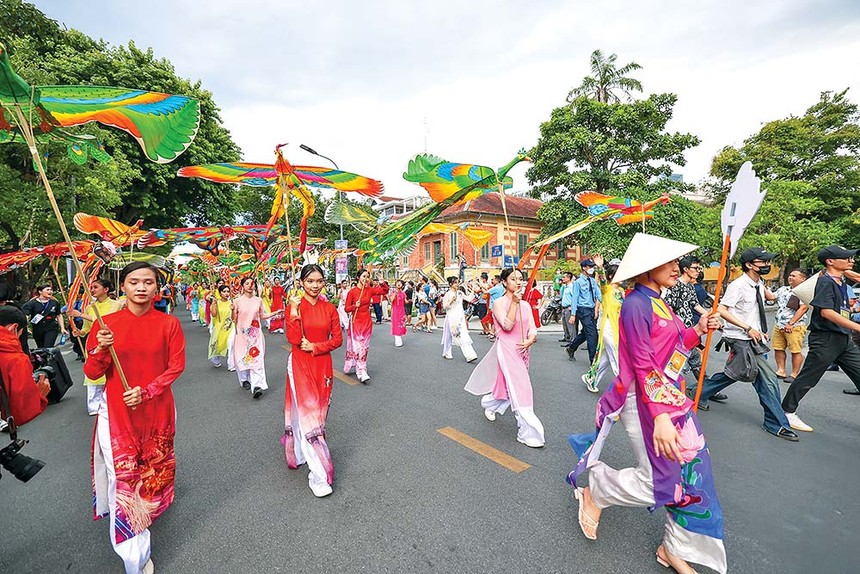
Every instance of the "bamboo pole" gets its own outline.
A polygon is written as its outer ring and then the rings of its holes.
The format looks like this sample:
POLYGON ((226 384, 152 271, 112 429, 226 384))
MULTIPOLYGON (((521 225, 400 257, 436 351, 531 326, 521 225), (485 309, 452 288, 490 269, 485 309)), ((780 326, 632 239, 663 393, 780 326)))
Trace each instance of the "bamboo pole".
MULTIPOLYGON (((726 278, 728 265, 727 264, 731 241, 729 234, 725 235, 723 249, 721 257, 720 268, 712 308, 712 314, 717 312, 720 300, 723 284, 726 278)), ((704 352, 702 354, 702 363, 694 403, 694 412, 697 412, 703 384, 706 372, 706 367, 709 355, 714 330, 709 330, 706 336, 704 352)))
MULTIPOLYGON (((20 104, 16 103, 13 108, 17 116, 20 130, 26 142, 47 194, 61 231, 70 251, 77 272, 81 277, 85 285, 89 285, 90 281, 75 254, 74 244, 71 239, 49 181, 46 175, 37 147, 31 124, 25 116, 21 108, 20 104)), ((109 351, 115 367, 123 385, 125 391, 130 390, 126 376, 122 368, 114 347, 110 346, 109 351)), ((90 303, 101 329, 108 329, 96 305, 94 300, 87 289, 85 289, 86 296, 89 297, 90 303)))

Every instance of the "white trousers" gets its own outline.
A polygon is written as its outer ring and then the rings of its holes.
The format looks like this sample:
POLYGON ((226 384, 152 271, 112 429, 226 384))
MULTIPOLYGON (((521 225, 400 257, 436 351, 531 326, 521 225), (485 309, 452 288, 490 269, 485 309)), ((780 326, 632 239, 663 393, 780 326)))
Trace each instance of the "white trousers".
MULTIPOLYGON (((545 443, 544 428, 541 422, 534 413, 532 407, 516 409, 514 412, 518 427, 517 439, 521 441, 530 440, 535 440, 545 443)), ((511 405, 510 399, 506 400, 496 399, 491 393, 481 397, 481 405, 485 410, 489 410, 498 414, 504 414, 511 405)))
POLYGON ((603 377, 611 370, 613 378, 619 374, 618 353, 611 328, 607 325, 604 329, 603 339, 602 341, 604 348, 600 355, 600 359, 598 365, 598 369, 595 376, 595 386, 597 386, 603 377))
POLYGON ((234 354, 235 329, 231 328, 228 336, 227 345, 227 355, 226 359, 228 370, 235 371, 236 369, 234 354))
POLYGON ((87 411, 89 415, 94 415, 98 413, 99 408, 104 391, 105 385, 86 385, 87 391, 87 400, 86 398, 87 411))
MULTIPOLYGON (((654 505, 652 466, 648 457, 641 426, 635 392, 630 392, 620 413, 620 421, 626 432, 637 460, 637 467, 615 470, 599 460, 590 469, 589 484, 592 498, 597 506, 602 509, 612 506, 633 507, 650 507, 654 505)), ((721 541, 702 535, 698 535, 679 526, 668 513, 664 529, 663 545, 668 552, 690 562, 702 563, 720 572, 726 572, 725 553, 721 541), (713 558, 709 561, 703 561, 708 556, 713 558)))
POLYGON ((149 528, 120 543, 115 543, 116 511, 116 477, 110 439, 109 423, 106 400, 102 400, 99 406, 96 431, 97 440, 94 449, 94 457, 95 479, 97 496, 106 492, 109 511, 110 528, 109 532, 111 543, 115 551, 123 560, 126 574, 141 574, 151 555, 151 541, 149 528))
POLYGON ((398 335, 396 335, 394 336, 395 346, 397 347, 401 347, 403 346, 402 337, 398 335))
POLYGON ((290 392, 292 397, 291 406, 291 412, 294 446, 297 465, 307 463, 309 471, 308 480, 311 490, 315 486, 323 486, 328 484, 325 469, 318 455, 306 438, 307 429, 301 428, 299 414, 297 408, 297 401, 292 368, 292 354, 289 355, 287 367, 290 384, 290 392))
POLYGON ((268 388, 266 377, 265 368, 261 367, 260 369, 252 369, 246 370, 238 369, 236 370, 240 386, 243 381, 249 381, 252 389, 259 388, 266 391, 268 388))

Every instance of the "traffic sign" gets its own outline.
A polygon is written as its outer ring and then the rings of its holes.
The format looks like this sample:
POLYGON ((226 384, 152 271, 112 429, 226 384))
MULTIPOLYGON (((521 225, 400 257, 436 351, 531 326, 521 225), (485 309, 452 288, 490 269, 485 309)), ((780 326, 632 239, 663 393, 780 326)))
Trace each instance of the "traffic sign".
POLYGON ((500 243, 499 245, 492 245, 491 248, 491 257, 502 257, 503 255, 503 247, 500 243))

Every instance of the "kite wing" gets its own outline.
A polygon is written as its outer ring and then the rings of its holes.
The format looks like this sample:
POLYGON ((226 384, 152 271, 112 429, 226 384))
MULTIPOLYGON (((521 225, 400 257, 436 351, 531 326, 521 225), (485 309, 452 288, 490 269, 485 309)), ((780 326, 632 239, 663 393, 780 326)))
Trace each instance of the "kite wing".
POLYGON ((293 172, 305 184, 320 188, 334 189, 344 192, 353 192, 370 197, 377 197, 383 193, 384 189, 382 182, 349 172, 312 166, 292 166, 293 172))
POLYGON ((95 122, 122 130, 134 137, 150 160, 159 163, 169 163, 183 153, 192 142, 198 131, 200 119, 199 101, 183 96, 122 88, 90 86, 39 86, 40 104, 57 125, 64 127, 76 126, 91 122, 95 122))
MULTIPOLYGON (((407 171, 402 175, 406 180, 418 184, 427 191, 430 196, 436 203, 444 200, 462 189, 466 189, 473 192, 464 196, 461 201, 467 201, 497 189, 498 184, 495 171, 489 167, 467 164, 449 162, 439 157, 428 154, 420 154, 408 162, 407 171)), ((512 186, 511 178, 505 177, 502 183, 507 188, 512 186)))
POLYGON ((257 187, 264 187, 274 185, 278 177, 273 164, 238 162, 231 163, 217 163, 182 167, 177 174, 181 177, 195 177, 218 183, 242 184, 257 187))
POLYGON ((91 215, 80 212, 75 214, 74 219, 75 228, 82 233, 89 234, 98 234, 102 240, 114 242, 118 246, 122 246, 137 240, 147 233, 139 230, 142 220, 139 220, 135 225, 130 226, 118 221, 104 217, 91 215))
POLYGON ((375 233, 377 229, 378 214, 367 208, 351 203, 336 201, 332 201, 326 209, 324 216, 325 221, 332 224, 346 225, 350 225, 363 234, 368 235, 375 233))

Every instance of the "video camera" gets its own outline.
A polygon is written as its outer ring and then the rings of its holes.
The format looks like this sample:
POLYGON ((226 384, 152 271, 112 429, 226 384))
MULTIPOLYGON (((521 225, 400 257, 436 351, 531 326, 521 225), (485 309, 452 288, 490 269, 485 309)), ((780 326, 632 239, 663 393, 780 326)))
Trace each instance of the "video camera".
POLYGON ((18 438, 16 425, 11 411, 4 381, 0 375, 0 403, 9 418, 5 420, 11 443, 0 450, 0 465, 18 479, 23 482, 27 482, 45 466, 43 461, 20 454, 20 451, 29 441, 18 438))

